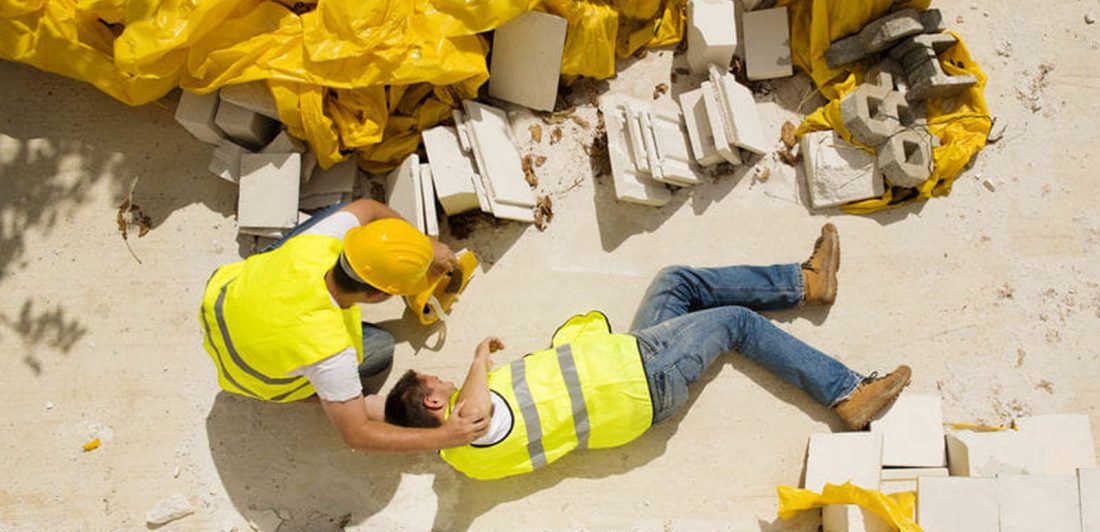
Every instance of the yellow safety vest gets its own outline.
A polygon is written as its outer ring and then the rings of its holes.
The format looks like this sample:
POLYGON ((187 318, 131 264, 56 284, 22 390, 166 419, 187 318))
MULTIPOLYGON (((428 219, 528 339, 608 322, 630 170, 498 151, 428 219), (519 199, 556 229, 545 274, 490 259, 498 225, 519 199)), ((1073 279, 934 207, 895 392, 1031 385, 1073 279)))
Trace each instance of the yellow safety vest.
POLYGON ((334 305, 325 283, 325 274, 336 262, 342 247, 342 240, 322 235, 300 235, 292 238, 276 250, 251 256, 247 260, 224 266, 215 271, 207 283, 200 311, 200 321, 204 329, 204 346, 217 367, 220 387, 230 392, 268 401, 289 402, 310 396, 316 391, 305 376, 288 376, 292 370, 314 363, 353 346, 361 363, 362 357, 361 311, 357 305, 343 310, 334 305))
MULTIPOLYGON (((604 448, 622 445, 640 436, 652 424, 653 408, 646 376, 634 336, 612 334, 605 316, 597 311, 569 319, 555 334, 551 348, 530 354, 519 360, 491 371, 488 377, 489 387, 506 401, 513 416, 513 428, 503 440, 490 446, 481 447, 472 445, 441 450, 442 458, 469 477, 477 479, 493 479, 530 472, 555 461, 576 448, 604 448)), ((450 399, 453 408, 457 394, 450 399)))

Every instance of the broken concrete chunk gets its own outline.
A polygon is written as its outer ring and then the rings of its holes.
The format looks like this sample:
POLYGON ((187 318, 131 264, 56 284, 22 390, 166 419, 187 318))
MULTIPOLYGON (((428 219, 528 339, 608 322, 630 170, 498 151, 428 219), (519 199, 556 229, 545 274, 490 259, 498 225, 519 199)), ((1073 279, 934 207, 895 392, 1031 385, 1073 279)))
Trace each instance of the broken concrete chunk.
POLYGON ((836 132, 831 130, 804 134, 801 140, 801 153, 803 158, 804 170, 812 207, 817 208, 831 207, 880 196, 885 192, 882 178, 875 168, 875 158, 866 152, 843 141, 836 132))
POLYGON ((300 178, 300 154, 243 154, 241 158, 241 172, 238 211, 238 227, 264 227, 280 229, 288 229, 295 226, 297 219, 300 178))
POLYGON ((945 441, 941 400, 939 396, 902 393, 890 408, 870 423, 870 431, 883 434, 883 466, 926 467, 946 467, 945 441))
POLYGON ((637 169, 635 153, 644 153, 644 148, 637 146, 641 136, 632 140, 628 132, 629 122, 636 119, 630 108, 627 99, 614 95, 604 95, 601 99, 601 106, 604 116, 608 140, 608 150, 612 168, 613 184, 617 200, 653 206, 665 205, 672 198, 669 190, 661 183, 654 180, 649 173, 637 169))
POLYGON ((175 494, 160 501, 151 509, 146 513, 145 517, 147 525, 151 527, 161 526, 175 520, 191 515, 194 511, 190 503, 184 495, 180 494, 175 494))
POLYGON ((238 184, 240 177, 240 167, 241 155, 252 152, 228 140, 224 140, 213 150, 211 159, 208 168, 211 172, 221 178, 234 184, 238 184))
POLYGON ((478 179, 473 159, 464 152, 456 129, 446 126, 439 126, 422 132, 426 153, 432 168, 432 177, 435 193, 446 214, 453 215, 479 208, 478 198, 474 184, 474 179, 478 179))
POLYGON ((747 75, 750 80, 771 79, 793 75, 793 64, 791 58, 787 6, 744 13, 742 17, 743 21, 747 75))
POLYGON ((309 181, 301 187, 301 196, 336 193, 348 193, 353 191, 358 174, 357 160, 353 157, 348 160, 338 163, 327 169, 317 168, 309 181))
POLYGON ((887 181, 894 186, 912 188, 917 187, 929 178, 933 169, 932 148, 930 139, 927 134, 916 130, 906 129, 891 136, 878 149, 878 166, 887 181))
POLYGON ((425 228, 423 196, 420 178, 420 164, 418 155, 414 153, 410 155, 402 162, 400 166, 388 174, 386 180, 386 204, 415 227, 424 232, 425 228))
POLYGON ((229 103, 222 101, 218 106, 217 114, 215 120, 216 125, 237 143, 254 150, 260 149, 271 141, 279 131, 279 123, 267 117, 229 103))
POLYGON ((1083 468, 1078 470, 1078 483, 1082 528, 1082 532, 1100 532, 1100 469, 1092 468, 1083 468))
POLYGON ((1081 527, 1080 502, 1078 496, 1077 477, 1068 475, 1001 475, 996 479, 1000 514, 1000 532, 1019 532, 1052 531, 1079 532, 1081 527))
POLYGON ((680 94, 680 102, 686 128, 689 138, 692 153, 696 162, 704 167, 720 163, 724 160, 721 154, 716 149, 714 136, 712 131, 703 97, 703 89, 697 89, 690 91, 680 94))
POLYGON ((884 50, 900 39, 923 32, 924 26, 918 11, 911 9, 903 9, 881 17, 869 23, 860 31, 859 35, 865 51, 869 54, 884 50))
POLYGON ((254 81, 241 84, 223 86, 219 91, 220 99, 229 103, 275 120, 279 120, 276 102, 266 81, 254 81))
POLYGON ((568 22, 563 18, 543 12, 531 11, 516 16, 496 29, 494 33, 489 82, 489 94, 494 97, 541 111, 552 111, 556 101, 561 63, 568 22))
POLYGON ((996 479, 948 477, 920 477, 918 481, 917 515, 922 530, 950 532, 999 532, 999 507, 996 479))
POLYGON ((715 64, 728 69, 737 46, 737 36, 734 0, 691 0, 687 7, 687 56, 689 65, 692 71, 702 73, 707 71, 708 65, 715 64))
POLYGON ((464 100, 463 104, 466 114, 465 126, 468 130, 470 143, 482 179, 490 198, 494 201, 531 208, 535 205, 535 195, 526 181, 520 156, 511 132, 511 128, 506 115, 502 110, 470 100, 464 100))
POLYGON ((848 433, 828 433, 812 434, 809 440, 804 488, 820 493, 826 483, 838 485, 848 482, 863 488, 877 490, 879 486, 880 477, 882 442, 882 435, 863 432, 852 432, 848 433))
POLYGON ((217 145, 224 139, 225 134, 216 124, 216 118, 219 102, 217 94, 213 93, 205 94, 198 94, 183 90, 175 114, 176 121, 195 137, 203 142, 217 145))
POLYGON ((854 504, 845 505, 827 505, 822 508, 822 526, 823 532, 891 532, 895 529, 872 512, 854 504))

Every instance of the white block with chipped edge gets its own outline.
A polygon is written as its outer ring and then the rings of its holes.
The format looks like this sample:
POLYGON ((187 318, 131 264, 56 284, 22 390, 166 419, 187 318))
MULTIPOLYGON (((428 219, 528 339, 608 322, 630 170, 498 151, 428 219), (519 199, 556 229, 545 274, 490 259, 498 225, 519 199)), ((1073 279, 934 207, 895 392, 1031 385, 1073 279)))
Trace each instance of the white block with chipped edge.
POLYGON ((717 152, 724 160, 734 165, 739 165, 742 161, 737 148, 729 140, 729 136, 732 132, 726 118, 725 104, 716 85, 708 80, 701 84, 704 107, 707 115, 711 135, 714 140, 714 145, 717 152))
POLYGON ((353 191, 358 174, 358 168, 355 158, 338 163, 327 169, 317 168, 311 178, 302 188, 302 196, 337 193, 341 194, 353 191))
POLYGON ((432 236, 439 236, 439 228, 438 217, 435 205, 435 193, 431 166, 428 164, 421 164, 419 177, 421 182, 422 202, 424 210, 425 230, 425 234, 432 236))
POLYGON ((880 196, 884 193, 885 186, 881 175, 876 171, 875 157, 845 142, 833 130, 805 133, 800 142, 807 188, 809 192, 812 207, 817 208, 831 207, 880 196))
POLYGON ((757 154, 763 154, 770 150, 771 144, 764 136, 759 113, 751 90, 737 82, 734 76, 728 72, 721 74, 712 67, 711 72, 711 82, 718 87, 724 103, 724 119, 726 120, 727 136, 730 143, 757 154))
POLYGON ((952 476, 994 477, 1000 474, 1028 474, 1037 469, 1040 462, 1040 454, 1035 447, 1036 441, 1013 430, 990 432, 976 432, 961 430, 948 432, 946 438, 949 470, 952 476))
POLYGON ((680 114, 673 109, 663 109, 654 107, 648 114, 648 118, 654 139, 655 153, 655 159, 662 175, 657 180, 680 186, 689 186, 699 184, 704 180, 696 173, 691 164, 692 157, 687 136, 681 124, 680 114))
POLYGON ((176 121, 195 137, 203 142, 218 145, 224 139, 225 134, 216 124, 216 117, 219 104, 218 96, 214 93, 204 94, 198 94, 183 90, 175 114, 176 121))
POLYGON ((691 90, 680 95, 680 103, 693 157, 698 164, 708 166, 720 163, 724 160, 715 147, 715 142, 703 98, 703 89, 691 90))
POLYGON ((496 28, 494 33, 490 69, 489 94, 494 97, 541 111, 553 111, 556 102, 562 58, 568 24, 564 18, 542 12, 530 11, 518 15, 496 28))
POLYGON ((223 86, 219 91, 220 99, 237 106, 276 120, 280 119, 275 99, 265 81, 254 81, 241 84, 223 86))
POLYGON ((699 73, 706 72, 708 65, 715 64, 728 69, 737 46, 737 35, 734 0, 691 0, 687 6, 687 60, 692 71, 699 73))
POLYGON ((474 187, 474 180, 478 179, 473 159, 463 149, 456 129, 446 126, 438 126, 421 132, 429 163, 432 168, 432 178, 436 195, 446 214, 450 216, 478 208, 479 204, 477 193, 474 187))
POLYGON ((342 193, 324 193, 322 194, 313 194, 299 197, 299 209, 312 210, 319 209, 340 203, 343 199, 342 193))
POLYGON ((638 171, 633 153, 639 140, 632 140, 628 133, 628 122, 634 119, 627 104, 616 96, 606 95, 601 100, 601 106, 604 116, 608 139, 608 149, 612 170, 613 184, 617 199, 628 202, 654 206, 666 205, 671 198, 671 194, 663 184, 653 180, 648 172, 638 171))
POLYGON ((242 227, 264 227, 278 229, 287 229, 295 226, 297 220, 300 177, 300 154, 243 154, 241 158, 241 174, 238 207, 238 225, 242 227))
POLYGON ((917 522, 924 530, 940 532, 999 532, 999 509, 997 483, 995 479, 950 477, 920 477, 918 481, 917 514, 917 522))
POLYGON ((221 178, 234 184, 238 184, 240 177, 240 167, 241 155, 252 152, 228 140, 223 140, 212 152, 212 157, 208 167, 211 172, 221 178))
POLYGON ((847 505, 827 505, 822 507, 822 524, 823 532, 891 532, 895 529, 872 512, 852 503, 847 505))
POLYGON ((1090 468, 1086 469, 1079 469, 1077 473, 1082 532, 1100 532, 1100 469, 1090 468))
POLYGON ((870 431, 883 433, 882 466, 923 467, 946 467, 945 445, 943 423, 942 404, 939 396, 908 393, 902 393, 889 408, 870 423, 870 431))
POLYGON ((931 476, 944 477, 949 476, 949 470, 945 467, 924 467, 920 468, 883 468, 880 474, 881 481, 894 480, 914 480, 920 477, 931 476))
POLYGON ((465 124, 469 135, 470 144, 488 194, 493 201, 532 208, 535 203, 535 196, 525 178, 520 155, 517 149, 506 114, 501 110, 466 99, 463 103, 466 114, 465 124))
POLYGON ((771 9, 747 12, 742 15, 745 60, 747 77, 751 80, 759 80, 793 76, 793 66, 791 54, 787 7, 779 7, 771 9))
POLYGON ((882 443, 882 435, 863 432, 812 434, 809 441, 804 488, 820 493, 826 483, 840 485, 850 481, 854 485, 868 489, 879 489, 882 443))
POLYGON ((1001 475, 996 479, 1000 512, 1000 532, 1035 532, 1040 531, 1081 532, 1081 520, 1077 480, 1076 476, 1066 475, 1001 475))
POLYGON ((410 155, 395 169, 388 174, 386 180, 386 204, 411 224, 424 232, 424 215, 423 196, 420 187, 420 164, 418 155, 414 153, 410 155))
POLYGON ((260 149, 273 139, 279 131, 279 122, 224 101, 219 104, 215 123, 225 134, 236 142, 251 149, 260 149))
POLYGON ((1051 414, 1016 418, 1014 424, 1017 430, 1024 435, 1033 436, 1042 439, 1035 447, 1041 452, 1040 463, 1029 474, 1062 475, 1075 475, 1078 468, 1095 468, 1097 463, 1091 423, 1088 415, 1076 414, 1051 414))

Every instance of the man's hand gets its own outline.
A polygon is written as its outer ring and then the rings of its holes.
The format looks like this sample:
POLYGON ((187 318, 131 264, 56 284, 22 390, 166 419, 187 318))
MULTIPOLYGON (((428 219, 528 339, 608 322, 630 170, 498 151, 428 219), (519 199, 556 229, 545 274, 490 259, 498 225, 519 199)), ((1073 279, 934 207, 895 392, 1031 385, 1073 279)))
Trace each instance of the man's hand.
POLYGON ((429 271, 432 276, 440 276, 458 268, 459 264, 454 252, 447 245, 432 238, 433 251, 434 257, 429 271))
POLYGON ((447 432, 444 441, 444 447, 457 447, 469 444, 486 433, 489 425, 489 417, 485 416, 477 419, 463 416, 461 412, 467 401, 463 400, 456 403, 451 415, 441 427, 447 432))
POLYGON ((475 357, 483 356, 487 356, 490 354, 505 348, 505 346, 499 337, 489 336, 481 341, 476 348, 475 357))

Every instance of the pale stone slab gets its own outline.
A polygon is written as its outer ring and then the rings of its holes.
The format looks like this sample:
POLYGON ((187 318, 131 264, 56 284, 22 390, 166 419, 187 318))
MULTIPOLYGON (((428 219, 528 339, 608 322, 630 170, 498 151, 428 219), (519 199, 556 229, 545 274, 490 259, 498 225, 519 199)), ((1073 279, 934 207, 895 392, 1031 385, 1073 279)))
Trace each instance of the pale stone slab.
POLYGON ((502 110, 470 100, 464 100, 463 104, 466 114, 466 126, 477 164, 490 197, 493 201, 531 208, 535 203, 535 196, 526 180, 522 167, 521 158, 515 144, 507 116, 502 110))
POLYGON ((918 523, 924 530, 940 532, 999 532, 999 509, 997 483, 996 479, 947 477, 920 477, 918 481, 917 513, 918 523))
POLYGON ((300 154, 243 154, 241 158, 241 172, 238 211, 238 227, 263 227, 279 229, 293 228, 297 222, 300 176, 300 154))
POLYGON ((431 166, 428 164, 421 164, 419 176, 420 180, 420 187, 422 194, 422 201, 424 212, 425 228, 424 233, 430 236, 439 236, 439 228, 438 217, 435 205, 435 194, 431 166))
POLYGON ((789 76, 793 75, 793 66, 791 55, 787 7, 776 8, 747 12, 742 15, 745 47, 747 76, 751 80, 762 80, 789 76))
POLYGON ((646 157, 635 157, 633 153, 644 152, 644 148, 638 146, 640 138, 631 139, 628 130, 631 121, 636 119, 625 102, 612 95, 604 95, 600 102, 604 115, 608 138, 608 148, 612 169, 613 184, 617 198, 622 201, 654 206, 660 206, 668 203, 672 196, 665 185, 654 180, 648 172, 639 170, 635 164, 644 159, 648 168, 648 161, 646 157))
POLYGON ((218 106, 215 123, 225 134, 236 142, 251 149, 260 149, 273 139, 279 131, 279 123, 267 117, 229 103, 222 101, 218 106))
POLYGON ((882 435, 865 432, 850 432, 846 433, 826 433, 814 434, 810 436, 804 488, 820 493, 826 483, 838 485, 848 482, 866 489, 879 489, 882 446, 882 435))
POLYGON ((425 228, 423 196, 420 183, 420 167, 419 156, 415 153, 409 155, 400 166, 389 173, 386 179, 387 205, 416 227, 423 232, 425 228))
POLYGON ((478 179, 473 159, 464 152, 457 130, 447 126, 439 126, 421 132, 429 163, 432 168, 432 178, 435 192, 447 216, 457 214, 478 208, 479 204, 474 182, 478 179))
POLYGON ((712 131, 703 97, 703 89, 697 89, 680 94, 680 103, 686 129, 688 133, 692 154, 697 163, 704 166, 708 166, 720 163, 724 160, 715 147, 714 135, 712 131))
POLYGON ((687 60, 692 71, 702 73, 707 71, 708 65, 713 64, 728 69, 737 46, 737 34, 734 2, 730 0, 691 0, 687 6, 687 60))
POLYGON ((203 142, 218 145, 224 139, 225 133, 215 124, 219 101, 217 94, 213 93, 205 94, 198 94, 183 90, 175 114, 176 121, 195 137, 203 142))
POLYGON ((827 505, 822 508, 822 522, 823 532, 891 532, 895 529, 870 511, 853 504, 847 505, 827 505))
POLYGON ((997 487, 1000 511, 1000 532, 1033 532, 1040 531, 1081 532, 1081 520, 1076 477, 1068 475, 1002 475, 997 478, 997 487))
POLYGON ((870 423, 870 431, 883 434, 882 466, 929 467, 946 467, 945 443, 943 424, 942 404, 939 396, 902 393, 891 407, 870 423))
POLYGON ((1081 516, 1082 532, 1100 532, 1100 468, 1078 469, 1078 482, 1081 516))
POLYGON ((489 84, 489 94, 494 97, 541 111, 552 111, 556 102, 563 50, 567 31, 567 21, 563 18, 543 12, 529 11, 516 16, 500 26, 494 31, 489 84))
POLYGON ((220 99, 237 106, 276 120, 280 120, 275 99, 265 81, 254 81, 241 84, 223 86, 219 91, 220 99))
POLYGON ((1043 440, 1035 446, 1041 451, 1040 458, 1041 462, 1030 474, 1060 475, 1075 475, 1078 468, 1097 468, 1097 462, 1090 417, 1082 414, 1053 414, 1017 418, 1014 423, 1018 431, 1026 435, 1033 435, 1043 440))
POLYGON ((807 133, 801 139, 801 150, 807 187, 810 193, 811 206, 815 208, 823 208, 836 206, 855 201, 881 196, 884 191, 884 181, 875 169, 875 157, 845 142, 833 130, 807 133))

